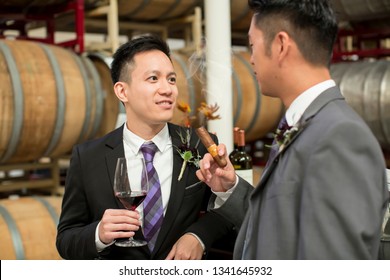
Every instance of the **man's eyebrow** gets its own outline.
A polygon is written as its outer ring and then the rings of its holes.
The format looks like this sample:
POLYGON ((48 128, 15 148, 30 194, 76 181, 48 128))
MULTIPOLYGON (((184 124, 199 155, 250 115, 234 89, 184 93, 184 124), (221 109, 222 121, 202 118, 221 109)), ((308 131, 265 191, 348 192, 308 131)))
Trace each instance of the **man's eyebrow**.
MULTIPOLYGON (((149 74, 155 74, 160 75, 163 73, 159 70, 149 70, 144 73, 149 74)), ((173 76, 171 75, 177 76, 177 73, 174 71, 170 71, 172 72, 169 72, 167 76, 173 76)))

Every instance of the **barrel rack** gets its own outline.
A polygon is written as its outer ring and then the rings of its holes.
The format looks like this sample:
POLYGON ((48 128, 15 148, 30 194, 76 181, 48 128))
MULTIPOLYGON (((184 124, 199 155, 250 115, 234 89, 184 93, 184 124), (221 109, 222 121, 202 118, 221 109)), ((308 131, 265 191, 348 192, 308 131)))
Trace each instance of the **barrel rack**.
POLYGON ((371 58, 380 59, 390 56, 390 28, 379 28, 375 29, 369 28, 356 28, 354 29, 340 29, 333 53, 333 62, 338 62, 352 60, 360 60, 366 58, 371 58))
POLYGON ((72 48, 76 53, 84 53, 84 0, 71 0, 73 1, 66 2, 65 5, 57 5, 45 7, 44 9, 31 9, 22 13, 19 11, 12 9, 6 9, 2 8, 0 12, 0 17, 3 21, 0 21, 0 38, 6 38, 5 30, 15 30, 19 32, 15 39, 20 39, 37 41, 49 44, 72 48), (55 33, 57 29, 56 24, 56 19, 59 15, 69 14, 73 22, 73 30, 75 35, 75 39, 59 42, 55 42, 55 33), (42 27, 42 24, 46 29, 46 37, 42 38, 32 37, 28 35, 28 30, 34 27, 42 27))
POLYGON ((88 31, 93 31, 98 30, 99 33, 107 33, 107 40, 103 43, 94 43, 85 46, 90 51, 108 51, 112 53, 119 47, 119 37, 121 33, 129 36, 136 35, 141 32, 143 33, 150 32, 157 33, 163 38, 167 40, 173 29, 180 29, 184 30, 184 36, 185 46, 181 51, 199 51, 202 44, 202 28, 203 24, 202 19, 202 11, 200 7, 195 7, 194 14, 169 20, 163 20, 157 23, 139 22, 126 20, 121 20, 118 14, 118 4, 117 0, 109 0, 107 4, 96 8, 85 13, 85 29, 88 31))
POLYGON ((68 159, 65 157, 61 158, 43 158, 37 162, 6 164, 0 165, 0 197, 4 197, 15 194, 32 193, 36 192, 54 195, 62 195, 64 190, 61 175, 61 170, 67 168, 68 164, 68 159), (13 171, 19 171, 23 174, 20 176, 15 176, 11 175, 13 171))

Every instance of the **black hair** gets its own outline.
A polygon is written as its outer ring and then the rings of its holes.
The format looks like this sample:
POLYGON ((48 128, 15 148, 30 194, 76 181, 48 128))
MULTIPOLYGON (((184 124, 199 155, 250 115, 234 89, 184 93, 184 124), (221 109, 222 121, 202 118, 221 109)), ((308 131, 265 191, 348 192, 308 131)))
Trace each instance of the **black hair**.
POLYGON ((304 58, 309 62, 315 65, 324 65, 329 66, 331 59, 332 53, 338 30, 336 17, 328 0, 248 0, 248 5, 254 13, 257 28, 261 29, 265 37, 266 47, 270 52, 270 45, 276 34, 281 31, 285 31, 293 38, 304 58))
POLYGON ((139 53, 154 50, 158 50, 166 54, 170 60, 170 49, 167 43, 159 37, 155 35, 143 35, 127 42, 120 46, 114 54, 113 56, 113 60, 111 64, 111 77, 114 84, 119 81, 128 81, 129 77, 128 72, 129 68, 128 67, 133 64, 134 60, 134 56, 139 53))

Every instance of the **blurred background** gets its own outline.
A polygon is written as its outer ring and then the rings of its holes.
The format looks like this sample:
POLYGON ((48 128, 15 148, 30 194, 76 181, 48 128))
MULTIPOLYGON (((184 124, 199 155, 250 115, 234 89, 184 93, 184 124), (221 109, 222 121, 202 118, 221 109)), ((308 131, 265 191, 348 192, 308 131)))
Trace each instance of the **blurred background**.
MULTIPOLYGON (((250 68, 247 35, 251 16, 246 0, 47 0, 0 0, 0 234, 2 238, 0 245, 0 259, 59 259, 54 243, 70 152, 74 144, 102 136, 122 124, 124 120, 124 110, 113 92, 110 71, 111 56, 116 49, 130 38, 147 33, 156 33, 166 39, 173 51, 172 58, 178 77, 179 101, 189 104, 194 112, 202 102, 216 102, 221 108, 221 121, 209 127, 229 149, 233 148, 233 127, 239 127, 245 131, 245 147, 253 162, 253 183, 257 183, 267 159, 275 128, 285 109, 279 100, 263 96, 250 68), (228 81, 228 89, 221 93, 209 91, 213 75, 205 72, 211 68, 218 42, 227 43, 226 76, 215 80, 228 81)), ((369 125, 381 145, 386 162, 390 163, 390 0, 331 0, 339 21, 339 34, 334 49, 331 72, 347 101, 369 125)), ((183 124, 184 114, 176 108, 173 123, 183 124)))

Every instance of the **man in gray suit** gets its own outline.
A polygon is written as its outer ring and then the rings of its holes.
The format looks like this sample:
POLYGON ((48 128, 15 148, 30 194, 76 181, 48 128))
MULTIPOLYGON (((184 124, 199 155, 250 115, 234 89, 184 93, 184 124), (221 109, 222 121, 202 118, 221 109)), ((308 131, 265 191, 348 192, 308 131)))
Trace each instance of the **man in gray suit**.
MULTIPOLYGON (((273 147, 276 156, 270 158, 259 183, 249 198, 249 207, 242 225, 240 219, 233 219, 243 206, 231 197, 227 199, 219 211, 241 228, 235 245, 234 258, 239 259, 377 259, 382 221, 388 200, 384 159, 378 142, 366 124, 348 105, 330 76, 329 65, 338 24, 327 0, 288 1, 284 0, 250 0, 249 4, 254 13, 249 31, 249 43, 252 51, 251 62, 256 77, 264 95, 280 98, 286 107, 285 118, 287 122, 278 129, 273 147)), ((216 193, 246 187, 245 181, 236 176, 230 162, 224 169, 218 167, 207 153, 201 163, 201 169, 196 173, 199 179, 206 182, 216 193)), ((227 157, 226 146, 219 144, 219 153, 227 157)))

